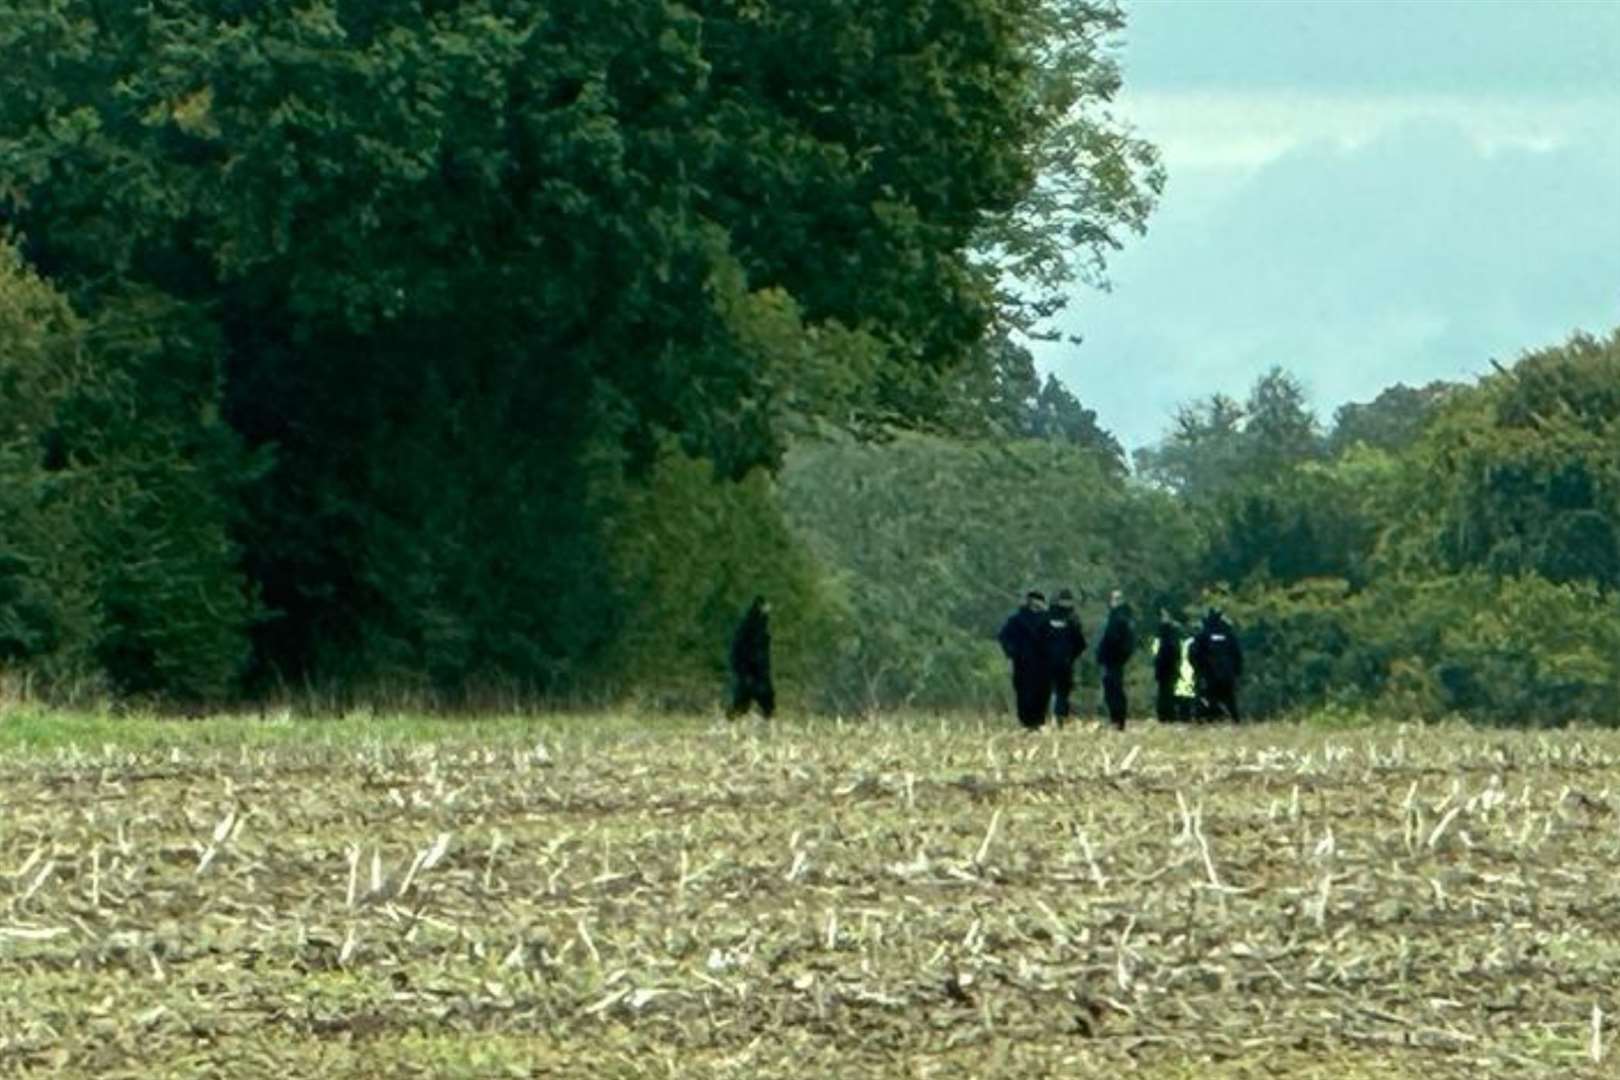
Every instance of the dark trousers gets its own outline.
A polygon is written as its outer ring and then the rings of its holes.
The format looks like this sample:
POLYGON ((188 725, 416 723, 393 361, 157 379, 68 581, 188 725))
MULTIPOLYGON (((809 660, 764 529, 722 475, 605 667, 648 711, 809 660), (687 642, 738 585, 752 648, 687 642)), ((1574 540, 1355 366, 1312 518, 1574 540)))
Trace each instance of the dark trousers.
POLYGON ((1156 715, 1159 722, 1164 723, 1176 722, 1182 719, 1179 710, 1173 682, 1164 682, 1158 684, 1156 700, 1156 715))
POLYGON ((1103 696, 1109 718, 1114 727, 1120 730, 1124 730, 1128 709, 1128 703, 1125 691, 1123 668, 1108 667, 1103 670, 1102 682, 1103 696))
POLYGON ((1051 695, 1052 685, 1050 677, 1040 670, 1020 670, 1015 667, 1013 675, 1013 683, 1018 719, 1023 726, 1031 730, 1045 725, 1051 695))
POLYGON ((1072 714, 1071 700, 1074 684, 1073 671, 1060 671, 1054 675, 1052 687, 1053 697, 1053 715, 1060 725, 1072 714))
POLYGON ((1237 687, 1235 683, 1212 683, 1205 686, 1203 697, 1206 719, 1214 720, 1221 719, 1223 715, 1235 723, 1240 722, 1240 716, 1237 698, 1237 687))
POLYGON ((757 703, 764 718, 770 719, 774 713, 775 701, 774 688, 769 674, 753 672, 740 672, 735 674, 732 699, 728 714, 729 718, 735 718, 749 711, 752 705, 757 703))

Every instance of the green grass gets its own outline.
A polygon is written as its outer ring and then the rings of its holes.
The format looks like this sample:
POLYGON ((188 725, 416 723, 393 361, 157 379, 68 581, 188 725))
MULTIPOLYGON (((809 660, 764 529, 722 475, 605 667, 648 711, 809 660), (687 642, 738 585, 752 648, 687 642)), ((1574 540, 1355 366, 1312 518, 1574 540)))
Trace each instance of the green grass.
POLYGON ((708 721, 690 717, 647 717, 625 712, 593 714, 513 714, 498 716, 459 716, 363 710, 343 716, 294 716, 285 710, 210 716, 192 719, 108 711, 66 711, 17 706, 0 714, 0 752, 114 748, 124 751, 294 748, 335 750, 373 745, 405 746, 414 744, 511 742, 539 736, 604 741, 643 738, 651 731, 671 732, 688 731, 708 721))

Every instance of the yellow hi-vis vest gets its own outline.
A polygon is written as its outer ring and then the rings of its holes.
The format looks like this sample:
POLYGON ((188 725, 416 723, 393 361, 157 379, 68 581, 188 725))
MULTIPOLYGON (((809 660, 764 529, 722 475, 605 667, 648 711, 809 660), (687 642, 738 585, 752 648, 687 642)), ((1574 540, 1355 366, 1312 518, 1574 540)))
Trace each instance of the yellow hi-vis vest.
POLYGON ((1195 638, 1190 637, 1185 640, 1182 648, 1180 669, 1174 692, 1176 697, 1193 698, 1196 694, 1196 678, 1190 654, 1195 638))

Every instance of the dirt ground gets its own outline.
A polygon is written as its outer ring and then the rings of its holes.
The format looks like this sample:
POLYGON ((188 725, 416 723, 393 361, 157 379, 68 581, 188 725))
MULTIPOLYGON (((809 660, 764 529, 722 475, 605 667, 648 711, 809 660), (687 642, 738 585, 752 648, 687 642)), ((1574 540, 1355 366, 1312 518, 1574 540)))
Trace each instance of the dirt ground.
POLYGON ((407 742, 349 738, 230 746, 230 720, 215 720, 212 739, 0 751, 0 1072, 96 1076, 881 1076, 1443 1077, 1620 1075, 1620 734, 1580 731, 1539 734, 1396 726, 1332 733, 1291 726, 1105 732, 1090 724, 1025 736, 1008 721, 612 723, 578 720, 407 742))

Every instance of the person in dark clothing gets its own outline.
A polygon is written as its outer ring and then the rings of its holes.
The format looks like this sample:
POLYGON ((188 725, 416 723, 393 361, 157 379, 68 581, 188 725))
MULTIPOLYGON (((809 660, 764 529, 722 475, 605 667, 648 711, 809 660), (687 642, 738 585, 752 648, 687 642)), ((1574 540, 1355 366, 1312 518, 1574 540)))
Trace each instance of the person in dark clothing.
POLYGON ((1128 710, 1128 703, 1124 685, 1124 669, 1136 647, 1135 632, 1132 623, 1132 613, 1121 592, 1116 590, 1111 596, 1109 613, 1097 649, 1097 660, 1103 671, 1102 679, 1104 699, 1110 721, 1117 730, 1124 730, 1128 710))
POLYGON ((733 695, 727 718, 733 719, 745 713, 757 703, 764 718, 770 719, 774 713, 775 697, 771 674, 771 641, 769 625, 769 604, 763 596, 756 596, 732 638, 729 657, 733 678, 733 695))
POLYGON ((1079 657, 1085 654, 1087 643, 1074 607, 1074 597, 1071 590, 1063 589, 1058 594, 1050 611, 1047 626, 1046 641, 1053 696, 1052 714, 1060 727, 1071 714, 1071 699, 1074 683, 1074 666, 1079 657))
POLYGON ((1200 689, 1200 700, 1204 719, 1218 719, 1223 713, 1235 723, 1241 721, 1236 693, 1243 671, 1243 653, 1235 630, 1219 609, 1211 608, 1205 618, 1202 627, 1193 642, 1190 652, 1200 689))
POLYGON ((1156 707, 1157 718, 1162 724, 1185 720, 1178 703, 1177 690, 1181 675, 1183 652, 1181 627, 1170 617, 1169 612, 1163 612, 1158 629, 1156 650, 1154 660, 1154 676, 1157 688, 1156 707))
POLYGON ((1027 730, 1036 730, 1045 724, 1052 686, 1045 598, 1041 592, 1031 590, 1026 596, 1025 603, 1006 620, 997 637, 1004 653, 1012 663, 1012 678, 1018 719, 1027 730))

